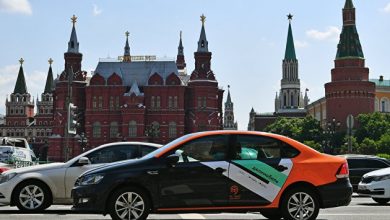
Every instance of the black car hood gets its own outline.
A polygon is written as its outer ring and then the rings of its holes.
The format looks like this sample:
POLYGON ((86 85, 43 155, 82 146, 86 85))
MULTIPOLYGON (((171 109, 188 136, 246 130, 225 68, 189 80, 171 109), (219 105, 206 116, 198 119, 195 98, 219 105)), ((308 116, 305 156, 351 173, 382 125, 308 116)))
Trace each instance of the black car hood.
POLYGON ((128 169, 132 167, 136 168, 143 164, 147 163, 148 160, 152 160, 150 159, 132 159, 130 160, 120 161, 107 164, 103 165, 93 169, 89 170, 82 174, 82 176, 98 173, 106 173, 120 170, 124 169, 128 169))

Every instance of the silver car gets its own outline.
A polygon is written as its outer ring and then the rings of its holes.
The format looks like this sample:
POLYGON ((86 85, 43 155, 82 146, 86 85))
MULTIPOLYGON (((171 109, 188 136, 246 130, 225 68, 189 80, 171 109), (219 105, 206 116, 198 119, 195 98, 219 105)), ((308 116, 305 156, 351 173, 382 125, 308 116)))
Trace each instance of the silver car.
POLYGON ((88 170, 105 164, 123 160, 138 158, 143 156, 153 151, 162 145, 138 142, 117 142, 100 146, 82 154, 64 163, 55 163, 12 169, 0 174, 0 204, 6 205, 17 206, 20 210, 29 211, 36 211, 43 210, 54 204, 72 204, 71 191, 78 176, 88 170))

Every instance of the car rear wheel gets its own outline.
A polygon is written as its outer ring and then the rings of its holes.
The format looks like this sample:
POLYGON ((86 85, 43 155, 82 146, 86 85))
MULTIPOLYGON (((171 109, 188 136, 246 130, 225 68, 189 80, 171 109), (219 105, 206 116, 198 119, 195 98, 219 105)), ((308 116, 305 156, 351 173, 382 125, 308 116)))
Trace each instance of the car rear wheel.
POLYGON ((26 211, 41 211, 47 209, 51 204, 51 195, 50 191, 46 185, 38 181, 26 181, 15 188, 14 201, 19 210, 26 211))
POLYGON ((146 193, 142 190, 134 187, 126 187, 115 192, 112 196, 109 203, 109 213, 113 220, 145 220, 150 212, 150 202, 149 198, 146 193))
POLYGON ((289 220, 315 220, 318 215, 319 211, 319 204, 317 196, 312 190, 306 188, 300 187, 288 191, 283 197, 281 205, 281 211, 284 219, 289 220))
POLYGON ((282 216, 279 209, 262 209, 261 211, 260 209, 260 214, 264 216, 266 218, 272 220, 278 220, 282 218, 282 216))
POLYGON ((384 198, 372 198, 374 201, 378 203, 383 205, 388 203, 390 200, 390 199, 384 198))

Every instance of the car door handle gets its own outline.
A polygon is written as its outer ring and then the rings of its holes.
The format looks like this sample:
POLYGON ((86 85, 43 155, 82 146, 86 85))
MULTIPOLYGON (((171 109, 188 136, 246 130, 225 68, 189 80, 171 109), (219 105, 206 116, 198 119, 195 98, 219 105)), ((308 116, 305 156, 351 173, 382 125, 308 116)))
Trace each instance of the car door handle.
POLYGON ((148 173, 146 174, 153 175, 157 175, 160 173, 156 170, 151 170, 146 172, 148 173))
POLYGON ((276 170, 280 171, 281 172, 282 172, 288 169, 288 167, 282 165, 278 165, 276 168, 276 170))
POLYGON ((216 167, 218 168, 215 168, 215 170, 217 173, 221 173, 221 174, 226 171, 228 170, 225 169, 220 167, 216 167))

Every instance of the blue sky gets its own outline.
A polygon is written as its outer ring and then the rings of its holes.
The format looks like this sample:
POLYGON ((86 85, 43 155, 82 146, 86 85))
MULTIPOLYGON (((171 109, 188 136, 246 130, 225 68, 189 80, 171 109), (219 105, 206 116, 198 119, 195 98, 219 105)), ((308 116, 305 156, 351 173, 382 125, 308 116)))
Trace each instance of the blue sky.
MULTIPOLYGON (((196 49, 201 27, 199 16, 203 13, 207 16, 205 25, 210 50, 213 54, 212 67, 219 83, 225 89, 231 84, 231 93, 239 129, 246 129, 250 110, 253 106, 257 112, 273 112, 275 92, 279 91, 282 72, 282 64, 287 36, 288 22, 286 15, 290 13, 294 15, 292 25, 297 57, 299 61, 299 74, 301 81, 301 90, 308 88, 311 102, 324 96, 324 83, 329 82, 339 35, 342 25, 341 11, 345 0, 316 1, 310 0, 289 1, 285 0, 242 0, 238 1, 222 0, 150 0, 136 1, 60 0, 56 1, 42 0, 0 0, 0 97, 0 115, 5 113, 5 96, 13 92, 19 66, 18 61, 22 56, 25 60, 24 67, 28 90, 35 97, 43 92, 48 66, 47 59, 54 58, 53 68, 54 74, 61 73, 64 65, 63 54, 66 50, 71 31, 70 17, 74 14, 79 18, 76 25, 80 49, 83 54, 83 69, 89 72, 95 69, 99 58, 116 57, 123 54, 125 39, 124 31, 130 31, 131 55, 156 55, 160 57, 176 57, 180 30, 183 30, 183 41, 188 71, 190 74, 194 67, 193 53, 196 49)), ((388 65, 390 58, 390 0, 353 0, 357 13, 357 26, 367 65, 370 69, 370 78, 377 78, 382 74, 386 79, 390 79, 390 69, 388 65)))

